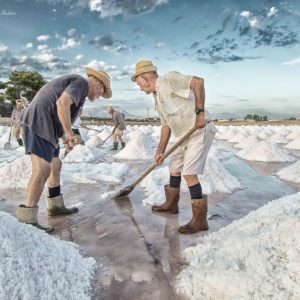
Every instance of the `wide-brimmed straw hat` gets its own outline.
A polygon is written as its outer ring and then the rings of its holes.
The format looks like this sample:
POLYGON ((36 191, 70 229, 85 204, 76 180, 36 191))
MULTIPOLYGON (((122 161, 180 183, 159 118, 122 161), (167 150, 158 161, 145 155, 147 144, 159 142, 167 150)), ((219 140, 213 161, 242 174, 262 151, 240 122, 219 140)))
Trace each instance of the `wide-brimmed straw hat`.
POLYGON ((107 109, 108 114, 109 113, 113 111, 113 107, 112 106, 108 106, 107 109))
POLYGON ((142 61, 137 62, 135 68, 135 73, 132 75, 131 80, 135 82, 136 81, 136 77, 142 74, 149 72, 157 72, 157 67, 153 65, 154 64, 150 61, 146 60, 142 60, 142 61))
POLYGON ((112 95, 112 91, 110 85, 110 78, 108 74, 106 72, 102 71, 97 71, 90 67, 85 67, 85 72, 86 70, 87 75, 93 76, 103 83, 104 87, 104 94, 101 96, 104 98, 110 98, 112 95))

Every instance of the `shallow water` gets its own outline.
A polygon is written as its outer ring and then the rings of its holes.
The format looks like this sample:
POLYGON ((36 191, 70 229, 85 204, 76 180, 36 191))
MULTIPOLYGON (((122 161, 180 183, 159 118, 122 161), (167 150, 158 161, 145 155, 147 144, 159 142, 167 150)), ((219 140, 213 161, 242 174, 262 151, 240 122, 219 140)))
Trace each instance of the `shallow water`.
MULTIPOLYGON (((199 236, 215 231, 272 200, 300 190, 300 185, 285 183, 272 174, 288 164, 268 164, 247 162, 234 156, 235 152, 228 143, 223 158, 223 162, 226 168, 235 176, 241 180, 244 188, 231 194, 209 195, 209 231, 187 236, 178 234, 177 228, 189 221, 191 214, 190 201, 187 194, 182 194, 179 215, 174 215, 151 213, 151 207, 142 206, 142 200, 145 196, 141 187, 137 186, 128 197, 115 200, 100 198, 101 194, 109 190, 119 190, 121 186, 105 184, 97 186, 93 185, 68 185, 63 187, 65 202, 71 204, 82 203, 79 213, 71 216, 47 218, 45 203, 46 193, 44 193, 40 202, 40 222, 44 225, 48 224, 56 229, 55 234, 63 239, 72 241, 80 245, 85 254, 96 258, 98 269, 93 285, 92 299, 185 299, 183 295, 177 294, 174 288, 177 274, 187 265, 183 251, 188 247, 196 244, 199 236)), ((0 202, 0 209, 14 214, 17 205, 22 203, 26 190, 6 191, 1 191, 0 202)), ((133 182, 150 163, 132 163, 132 169, 125 184, 133 182)))

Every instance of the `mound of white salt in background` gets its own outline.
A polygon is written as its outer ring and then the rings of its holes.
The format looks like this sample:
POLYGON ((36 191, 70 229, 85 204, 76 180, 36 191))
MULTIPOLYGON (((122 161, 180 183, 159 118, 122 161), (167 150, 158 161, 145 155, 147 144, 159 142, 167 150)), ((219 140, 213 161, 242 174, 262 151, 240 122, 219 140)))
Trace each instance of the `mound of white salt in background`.
MULTIPOLYGON (((199 175, 199 179, 202 185, 203 193, 207 194, 218 193, 228 193, 240 188, 241 188, 241 185, 237 178, 230 174, 222 165, 219 160, 218 154, 217 150, 213 145, 208 155, 208 156, 205 168, 203 175, 199 175)), ((143 200, 143 204, 147 204, 151 205, 157 203, 164 202, 165 198, 164 189, 164 185, 169 183, 169 171, 168 166, 164 166, 155 170, 151 173, 143 180, 141 184, 144 188, 147 196, 147 198, 143 200)), ((188 192, 188 188, 186 184, 184 179, 182 177, 181 190, 183 192, 188 192)))
POLYGON ((281 144, 288 143, 288 138, 287 140, 286 136, 279 132, 276 133, 271 136, 270 136, 268 140, 273 143, 277 143, 281 144))
POLYGON ((298 161, 282 169, 275 174, 281 178, 281 179, 297 183, 300 183, 300 161, 298 161))
POLYGON ((255 136, 251 136, 247 137, 239 143, 235 145, 234 144, 234 148, 239 148, 241 149, 249 147, 249 146, 257 143, 258 141, 257 137, 255 136))
POLYGON ((243 149, 236 153, 236 155, 244 159, 251 161, 275 162, 285 162, 292 161, 295 159, 287 155, 288 154, 276 146, 276 144, 271 143, 267 141, 262 141, 254 144, 252 144, 248 147, 243 149))
POLYGON ((140 131, 135 131, 130 134, 130 139, 127 143, 124 149, 123 149, 113 156, 118 159, 135 160, 152 160, 154 159, 155 151, 153 148, 153 141, 151 137, 140 131))
POLYGON ((230 139, 229 138, 228 142, 233 143, 238 143, 242 141, 246 138, 246 135, 242 133, 238 133, 230 139))
POLYGON ((92 146, 98 146, 102 145, 103 142, 101 138, 97 135, 93 135, 91 136, 90 136, 88 140, 85 143, 85 145, 92 146))
POLYGON ((191 299, 216 299, 229 300, 252 299, 283 299, 296 300, 300 299, 300 221, 300 192, 271 202, 255 211, 251 212, 245 217, 232 223, 216 232, 201 238, 197 246, 186 249, 185 252, 190 265, 180 273, 178 278, 177 289, 185 294, 191 299))
POLYGON ((20 224, 15 218, 4 212, 0 212, 0 299, 37 299, 41 300, 56 299, 77 299, 79 300, 90 299, 91 283, 95 271, 96 263, 93 258, 84 258, 80 253, 77 245, 70 242, 62 241, 43 232, 30 225, 20 224))
POLYGON ((28 156, 24 156, 20 158, 18 158, 12 162, 6 163, 1 164, 0 169, 0 189, 26 188, 24 187, 26 187, 31 174, 31 164, 30 157, 28 156))
POLYGON ((105 153, 106 152, 94 146, 84 145, 76 145, 70 153, 65 157, 63 161, 66 163, 70 163, 93 162, 97 162, 105 153))
POLYGON ((294 140, 290 142, 286 145, 285 144, 284 148, 294 150, 300 150, 300 136, 299 134, 299 138, 294 140))

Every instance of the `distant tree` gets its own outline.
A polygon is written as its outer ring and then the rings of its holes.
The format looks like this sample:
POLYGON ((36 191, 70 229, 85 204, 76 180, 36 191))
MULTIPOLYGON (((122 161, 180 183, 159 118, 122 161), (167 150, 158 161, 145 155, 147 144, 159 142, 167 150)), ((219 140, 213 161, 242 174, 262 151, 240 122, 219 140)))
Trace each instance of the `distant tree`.
POLYGON ((38 91, 46 82, 42 75, 37 72, 27 71, 12 71, 9 77, 9 81, 6 84, 7 88, 6 91, 7 99, 14 103, 15 100, 21 97, 24 97, 30 102, 38 91))
POLYGON ((263 116, 263 121, 268 121, 268 116, 263 116))
POLYGON ((244 118, 245 120, 249 119, 252 120, 253 118, 252 114, 247 114, 244 118))
POLYGON ((2 82, 0 82, 0 89, 5 89, 6 87, 6 83, 2 82))
POLYGON ((290 117, 289 120, 296 120, 296 118, 294 117, 290 117))
POLYGON ((4 102, 5 98, 2 96, 0 96, 0 103, 4 102))
POLYGON ((253 116, 253 120, 258 121, 259 121, 259 115, 255 114, 253 116))

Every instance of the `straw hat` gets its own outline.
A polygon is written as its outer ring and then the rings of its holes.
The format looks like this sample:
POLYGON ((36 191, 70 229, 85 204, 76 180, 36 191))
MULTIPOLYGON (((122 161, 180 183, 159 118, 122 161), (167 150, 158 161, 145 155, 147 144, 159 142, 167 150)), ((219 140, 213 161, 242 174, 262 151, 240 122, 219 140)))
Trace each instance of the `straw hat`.
POLYGON ((86 70, 87 75, 93 76, 99 80, 104 84, 104 94, 101 96, 105 98, 110 98, 112 95, 112 91, 110 85, 110 78, 108 74, 106 72, 102 71, 97 71, 90 67, 85 67, 85 72, 86 70))
POLYGON ((108 106, 107 109, 108 114, 109 113, 113 111, 113 107, 112 106, 108 106))
POLYGON ((157 70, 156 66, 154 66, 152 62, 147 60, 143 60, 138 62, 137 61, 135 68, 135 73, 132 75, 131 80, 135 82, 136 81, 136 77, 142 74, 149 72, 157 72, 157 70))

